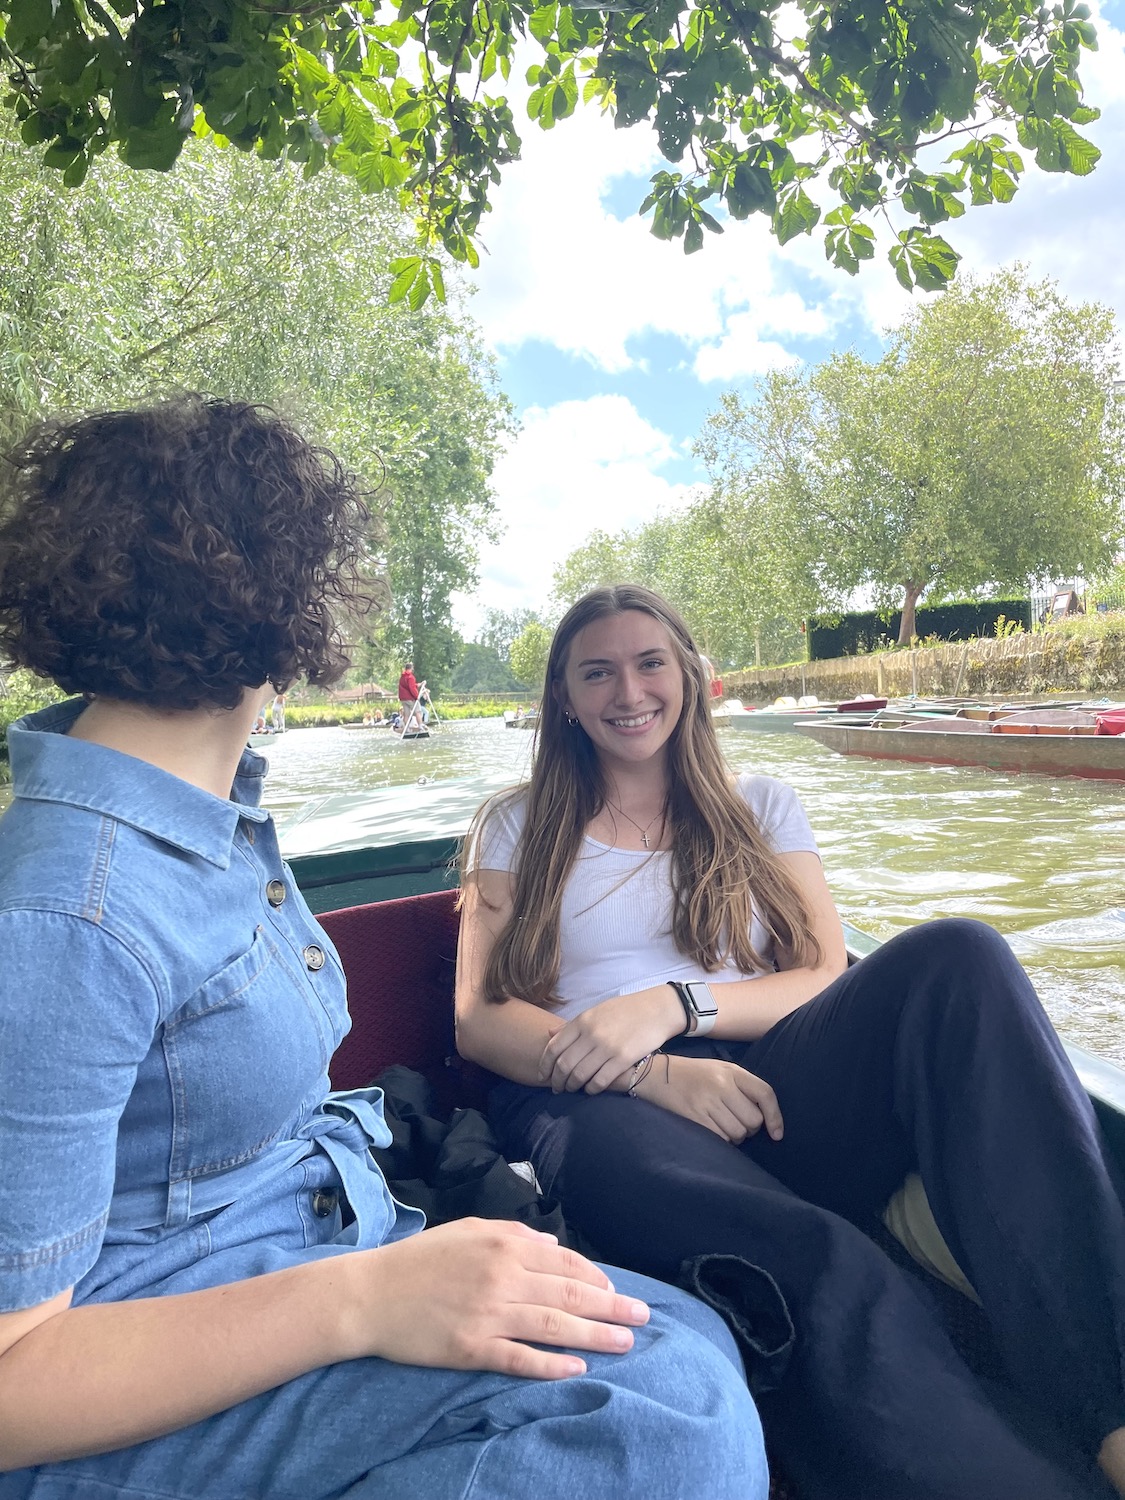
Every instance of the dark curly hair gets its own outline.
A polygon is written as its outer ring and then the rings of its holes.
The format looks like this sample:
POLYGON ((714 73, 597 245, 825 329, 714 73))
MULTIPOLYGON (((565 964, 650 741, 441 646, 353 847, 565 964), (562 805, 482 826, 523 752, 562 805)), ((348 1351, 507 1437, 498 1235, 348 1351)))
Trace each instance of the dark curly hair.
POLYGON ((270 682, 281 692, 302 675, 315 685, 334 682, 349 665, 333 611, 362 612, 374 603, 357 570, 369 516, 354 477, 326 450, 312 446, 270 407, 185 393, 146 407, 46 421, 33 428, 0 465, 0 651, 71 692, 144 702, 164 708, 235 707, 244 689, 270 682))

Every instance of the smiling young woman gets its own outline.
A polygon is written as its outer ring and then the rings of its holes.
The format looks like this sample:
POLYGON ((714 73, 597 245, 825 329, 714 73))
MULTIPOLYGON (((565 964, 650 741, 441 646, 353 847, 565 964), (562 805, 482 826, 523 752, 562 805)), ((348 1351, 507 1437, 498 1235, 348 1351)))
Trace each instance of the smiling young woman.
POLYGON ((770 777, 731 774, 713 733, 704 663, 682 618, 650 590, 624 585, 587 594, 561 621, 551 647, 532 779, 484 805, 466 843, 456 1009, 460 1051, 502 1076, 490 1105, 508 1154, 532 1159, 541 1184, 602 1255, 691 1286, 732 1318, 773 1443, 804 1494, 834 1500, 1087 1500, 1125 1490, 1117 1449, 1124 1423, 1125 1222, 1089 1104, 1027 979, 1002 940, 983 924, 945 920, 910 930, 852 969, 809 823, 793 790, 770 777), (911 1169, 920 1172, 940 1228, 991 1320, 1009 1380, 1002 1399, 987 1396, 907 1277, 864 1232, 911 1169))

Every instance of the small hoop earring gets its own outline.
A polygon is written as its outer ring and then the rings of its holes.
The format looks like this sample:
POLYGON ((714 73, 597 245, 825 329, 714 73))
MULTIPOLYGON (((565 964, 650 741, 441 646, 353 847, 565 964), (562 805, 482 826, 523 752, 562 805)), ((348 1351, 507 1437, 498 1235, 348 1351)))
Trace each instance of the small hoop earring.
POLYGON ((578 719, 570 714, 564 712, 564 716, 568 725, 573 726, 578 723, 578 719))

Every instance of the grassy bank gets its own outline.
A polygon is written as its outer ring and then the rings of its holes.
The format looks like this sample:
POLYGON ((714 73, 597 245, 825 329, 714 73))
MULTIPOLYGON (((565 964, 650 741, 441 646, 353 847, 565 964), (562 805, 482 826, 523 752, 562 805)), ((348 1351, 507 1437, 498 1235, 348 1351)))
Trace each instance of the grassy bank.
MULTIPOLYGON (((361 722, 377 705, 387 717, 397 709, 397 703, 384 701, 376 705, 288 705, 286 711, 286 728, 315 727, 329 727, 361 722)), ((439 719, 444 721, 498 717, 514 707, 508 700, 478 700, 471 703, 443 703, 439 698, 434 704, 439 719)))
POLYGON ((781 695, 815 694, 824 700, 847 699, 864 692, 889 696, 950 695, 989 697, 1060 692, 1098 696, 1125 697, 1125 611, 1064 620, 1030 632, 1018 631, 995 638, 970 639, 964 642, 920 644, 914 647, 764 669, 724 672, 724 688, 731 695, 764 704, 781 695))

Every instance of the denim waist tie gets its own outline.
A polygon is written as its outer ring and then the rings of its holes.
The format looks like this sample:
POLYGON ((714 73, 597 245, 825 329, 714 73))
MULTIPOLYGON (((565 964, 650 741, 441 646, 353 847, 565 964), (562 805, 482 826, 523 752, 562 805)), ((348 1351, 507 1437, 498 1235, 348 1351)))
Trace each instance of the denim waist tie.
POLYGON ((420 1211, 397 1203, 370 1153, 370 1147, 390 1145, 391 1133, 382 1115, 382 1090, 370 1088, 329 1095, 319 1109, 287 1139, 269 1145, 251 1158, 223 1170, 198 1177, 186 1176, 170 1183, 116 1191, 109 1222, 110 1229, 174 1228, 262 1191, 272 1178, 277 1180, 316 1149, 332 1161, 355 1220, 340 1235, 341 1242, 369 1246, 404 1237, 424 1227, 425 1217, 420 1211))
POLYGON ((330 1095, 318 1113, 298 1133, 304 1138, 314 1142, 333 1163, 355 1219, 337 1236, 337 1243, 371 1245, 401 1239, 425 1227, 425 1214, 394 1199, 370 1153, 370 1148, 390 1146, 392 1137, 383 1115, 381 1089, 371 1088, 330 1095))

